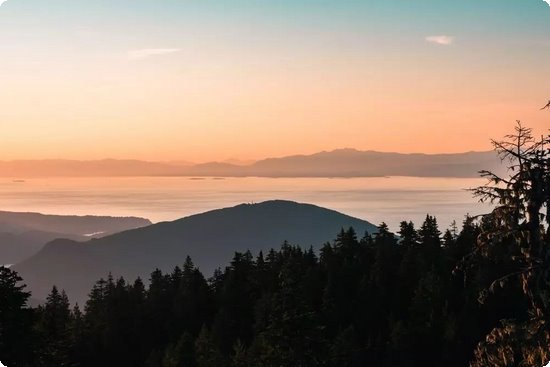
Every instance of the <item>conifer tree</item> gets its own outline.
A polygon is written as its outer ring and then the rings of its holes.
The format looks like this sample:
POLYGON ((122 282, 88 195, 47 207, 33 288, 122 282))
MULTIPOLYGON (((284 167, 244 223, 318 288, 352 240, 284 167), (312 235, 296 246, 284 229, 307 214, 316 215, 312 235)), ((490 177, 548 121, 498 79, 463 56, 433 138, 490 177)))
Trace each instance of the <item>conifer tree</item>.
POLYGON ((69 353, 71 346, 71 337, 70 333, 71 317, 70 304, 67 296, 64 291, 59 292, 55 285, 47 298, 44 306, 38 309, 39 317, 37 328, 40 339, 41 345, 39 349, 38 362, 38 366, 59 366, 61 367, 69 365, 69 353))
POLYGON ((508 163, 509 177, 502 177, 490 171, 482 171, 482 176, 488 178, 488 183, 473 190, 474 194, 482 201, 487 201, 496 205, 495 209, 483 218, 482 233, 479 237, 475 253, 478 257, 485 258, 497 254, 508 257, 509 268, 488 286, 486 295, 496 294, 499 289, 514 289, 516 281, 520 282, 522 291, 530 305, 529 309, 531 316, 527 321, 519 318, 509 321, 504 321, 492 331, 476 350, 476 359, 473 366, 496 366, 505 363, 546 363, 550 356, 550 329, 547 324, 550 317, 550 239, 548 235, 550 226, 550 160, 549 137, 542 137, 539 141, 532 136, 532 130, 525 127, 518 121, 513 134, 507 135, 503 141, 493 141, 494 148, 504 161, 508 163), (523 344, 518 341, 523 337, 527 338, 523 344))
POLYGON ((32 314, 28 307, 27 303, 31 294, 23 289, 27 286, 21 283, 23 279, 14 271, 4 266, 0 266, 0 356, 3 363, 9 366, 30 366, 33 358, 32 353, 34 345, 31 335, 32 325, 32 314))

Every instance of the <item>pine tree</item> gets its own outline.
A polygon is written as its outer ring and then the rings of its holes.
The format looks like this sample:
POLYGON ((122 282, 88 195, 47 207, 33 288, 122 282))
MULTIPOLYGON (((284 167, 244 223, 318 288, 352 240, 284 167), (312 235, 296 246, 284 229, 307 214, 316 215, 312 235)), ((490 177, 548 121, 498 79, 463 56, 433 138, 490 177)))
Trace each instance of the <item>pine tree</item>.
POLYGON ((258 342, 254 347, 255 359, 259 365, 282 366, 322 366, 325 359, 326 349, 323 334, 323 328, 314 309, 304 299, 301 290, 301 284, 303 271, 298 256, 294 258, 288 258, 281 270, 279 275, 280 289, 272 298, 269 321, 264 330, 261 331, 258 337, 258 342))
POLYGON ((405 247, 415 247, 419 242, 417 230, 416 232, 413 222, 402 221, 400 224, 400 229, 398 233, 400 237, 400 244, 405 247))
POLYGON ((436 272, 433 268, 423 276, 418 285, 411 304, 409 323, 409 335, 413 353, 411 357, 416 365, 430 365, 429 361, 437 361, 441 364, 439 352, 441 353, 443 332, 445 327, 445 320, 443 312, 444 301, 443 284, 436 272))
POLYGON ((436 247, 436 248, 441 246, 441 233, 438 228, 437 219, 434 217, 428 214, 424 222, 418 232, 420 240, 424 246, 436 247))
POLYGON ((47 298, 44 306, 39 309, 38 332, 41 342, 38 358, 38 365, 47 367, 53 365, 62 367, 69 365, 69 354, 72 347, 71 342, 70 328, 71 322, 71 314, 69 301, 67 296, 64 291, 59 292, 55 285, 47 298))
POLYGON ((192 335, 198 335, 202 325, 206 323, 211 323, 214 312, 213 296, 207 282, 201 272, 195 268, 190 257, 187 257, 183 270, 180 282, 173 300, 173 313, 174 317, 172 323, 175 329, 174 332, 181 336, 182 330, 189 332, 192 335))
POLYGON ((71 347, 69 351, 69 357, 70 365, 75 367, 82 365, 77 361, 83 361, 86 357, 86 348, 85 350, 86 335, 84 315, 82 313, 78 304, 75 304, 71 312, 70 321, 68 327, 69 340, 69 344, 71 347))
POLYGON ((488 179, 488 183, 472 190, 484 202, 490 202, 496 205, 495 209, 483 218, 482 229, 475 252, 465 262, 470 268, 474 267, 472 259, 479 258, 483 261, 492 257, 496 254, 507 260, 506 265, 483 293, 481 299, 485 301, 500 290, 514 290, 519 279, 524 297, 528 300, 530 316, 527 320, 520 316, 496 326, 483 342, 478 345, 473 366, 498 366, 510 363, 515 365, 524 364, 532 365, 549 360, 550 330, 548 323, 550 316, 550 275, 550 175, 550 135, 539 140, 533 138, 531 129, 525 127, 518 121, 513 134, 507 135, 503 141, 493 141, 493 145, 502 160, 508 163, 509 177, 502 177, 490 171, 482 171, 482 176, 488 179), (542 227, 545 220, 546 230, 542 227))
POLYGON ((33 358, 33 353, 34 347, 32 337, 32 312, 27 307, 27 303, 31 293, 24 291, 26 286, 21 283, 23 279, 16 272, 2 266, 0 268, 0 354, 1 360, 5 365, 12 366, 30 366, 33 358))

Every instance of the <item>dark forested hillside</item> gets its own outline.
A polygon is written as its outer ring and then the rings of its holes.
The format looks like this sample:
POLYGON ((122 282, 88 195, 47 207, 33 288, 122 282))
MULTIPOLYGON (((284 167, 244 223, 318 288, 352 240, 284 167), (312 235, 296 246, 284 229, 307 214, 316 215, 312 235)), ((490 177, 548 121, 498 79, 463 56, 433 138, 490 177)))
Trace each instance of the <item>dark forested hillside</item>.
POLYGON ((368 222, 327 209, 312 205, 280 200, 253 204, 245 204, 194 215, 172 222, 165 222, 85 242, 59 240, 49 243, 38 254, 14 267, 25 279, 34 297, 44 300, 53 283, 66 290, 71 299, 82 302, 94 281, 111 271, 115 276, 124 276, 131 279, 138 276, 146 277, 155 267, 167 272, 188 255, 192 256, 197 265, 207 274, 230 260, 234 251, 253 251, 266 250, 287 240, 292 243, 318 247, 331 239, 340 228, 352 226, 362 233, 368 230, 372 233, 376 227, 368 222))
MULTIPOLYGON (((236 252, 231 263, 208 278, 196 268, 191 258, 181 259, 181 265, 166 273, 157 270, 151 273, 148 288, 141 279, 116 279, 107 276, 92 287, 86 304, 70 309, 68 297, 55 287, 44 305, 0 321, 15 330, 26 330, 18 343, 11 338, 7 345, 0 344, 0 356, 9 355, 8 365, 27 366, 211 366, 466 366, 473 356, 475 346, 503 318, 526 317, 525 298, 518 286, 497 292, 484 306, 478 302, 479 293, 510 264, 505 256, 488 260, 478 256, 476 268, 465 273, 454 270, 462 258, 473 250, 476 238, 483 229, 468 217, 460 233, 454 227, 441 236, 435 218, 429 216, 418 230, 412 223, 402 222, 399 243, 382 223, 376 235, 357 236, 353 229, 341 230, 334 242, 325 244, 320 252, 284 244, 280 249, 256 254, 236 252), (14 343, 35 353, 3 354, 14 343), (34 326, 28 324, 31 316, 34 326)), ((2 277, 14 279, 9 269, 3 269, 2 277)))

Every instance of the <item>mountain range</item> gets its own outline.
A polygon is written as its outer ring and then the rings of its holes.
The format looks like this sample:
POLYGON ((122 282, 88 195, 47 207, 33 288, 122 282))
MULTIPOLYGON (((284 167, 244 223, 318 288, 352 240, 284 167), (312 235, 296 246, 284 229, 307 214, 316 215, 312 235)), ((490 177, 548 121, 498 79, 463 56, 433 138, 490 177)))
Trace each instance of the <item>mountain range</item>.
POLYGON ((184 161, 160 162, 151 162, 135 160, 117 160, 111 159, 92 161, 58 160, 28 161, 0 161, 0 176, 22 178, 60 176, 89 177, 98 176, 211 176, 240 177, 254 176, 259 177, 364 177, 387 176, 448 177, 478 177, 478 170, 488 170, 502 172, 501 162, 494 152, 471 152, 451 154, 409 154, 368 151, 361 151, 353 149, 341 149, 333 151, 306 155, 297 155, 278 158, 268 158, 253 163, 229 161, 194 164, 184 161))
POLYGON ((94 282, 110 273, 115 277, 122 276, 131 281, 139 276, 146 280, 151 272, 157 268, 166 271, 172 270, 174 266, 183 264, 188 254, 204 274, 211 274, 215 268, 230 262, 234 251, 250 250, 254 253, 272 248, 278 248, 285 240, 304 247, 313 246, 318 249, 322 244, 332 240, 341 228, 354 227, 360 236, 366 231, 375 232, 377 227, 366 221, 348 216, 335 211, 312 205, 286 201, 269 201, 257 204, 242 204, 234 207, 215 210, 187 217, 171 222, 163 222, 83 242, 66 239, 58 239, 49 243, 32 257, 14 266, 24 279, 34 298, 44 299, 54 284, 66 290, 72 301, 83 302, 94 282))
POLYGON ((77 216, 43 215, 45 214, 0 211, 0 264, 15 264, 38 252, 46 243, 57 238, 65 238, 80 241, 97 238, 126 230, 145 226, 151 224, 150 220, 134 217, 77 216))

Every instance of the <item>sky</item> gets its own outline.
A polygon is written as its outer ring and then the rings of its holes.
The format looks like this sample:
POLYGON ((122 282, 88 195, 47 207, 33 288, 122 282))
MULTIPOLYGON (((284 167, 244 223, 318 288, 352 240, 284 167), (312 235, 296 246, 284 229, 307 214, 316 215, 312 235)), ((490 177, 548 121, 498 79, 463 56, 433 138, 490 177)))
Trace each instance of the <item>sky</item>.
POLYGON ((538 110, 550 99, 550 6, 542 0, 262 0, 87 0, 0 0, 0 159, 82 159, 123 158, 154 160, 181 160, 198 162, 234 158, 245 160, 346 148, 386 151, 437 153, 490 149, 489 140, 510 132, 518 118, 541 133, 550 126, 550 112, 538 110))

